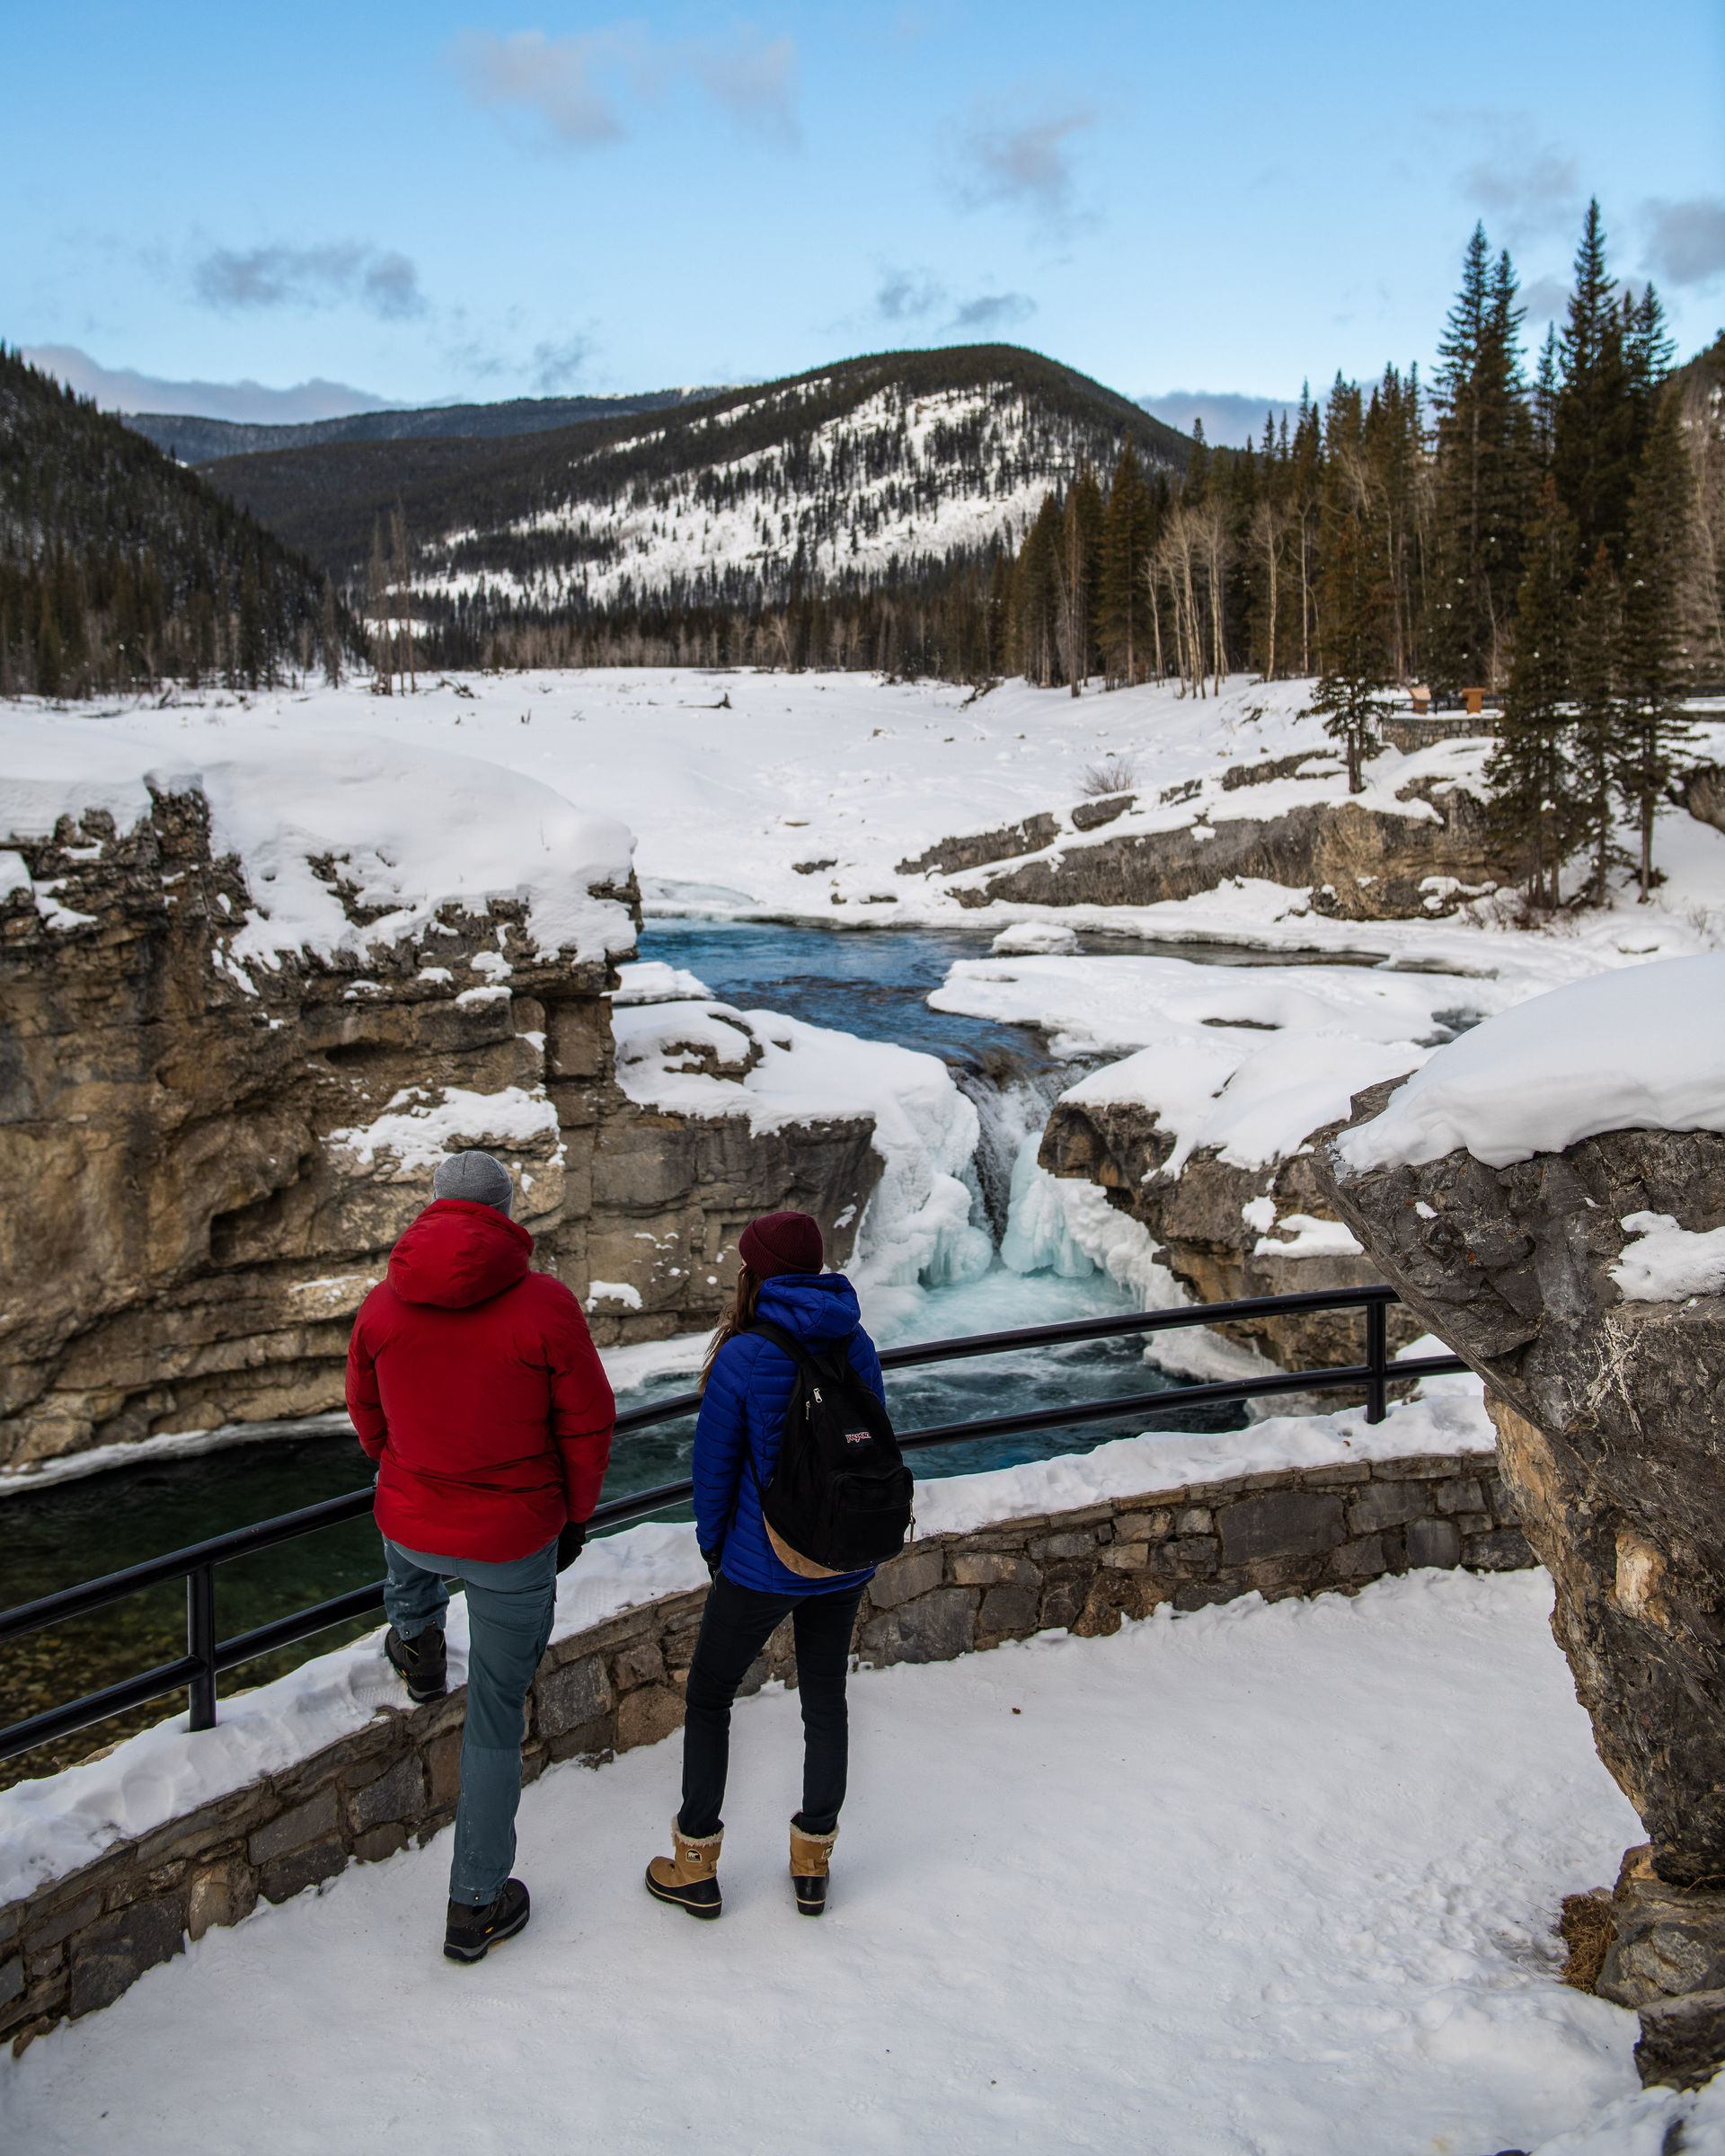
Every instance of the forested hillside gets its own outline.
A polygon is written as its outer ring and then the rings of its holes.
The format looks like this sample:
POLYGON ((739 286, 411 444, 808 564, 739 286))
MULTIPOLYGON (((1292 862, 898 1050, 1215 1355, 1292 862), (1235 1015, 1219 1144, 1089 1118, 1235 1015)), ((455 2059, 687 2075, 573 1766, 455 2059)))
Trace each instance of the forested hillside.
POLYGON ((208 476, 343 577, 360 577, 375 535, 399 506, 411 548, 421 649, 438 664, 578 663, 747 658, 969 676, 1003 669, 1002 569, 1048 495, 1129 444, 1148 472, 1178 473, 1191 445, 1125 399, 1066 367, 1013 347, 986 346, 876 356, 641 420, 601 422, 522 441, 343 445, 212 464, 208 476))
POLYGON ((593 420, 615 419, 669 409, 713 395, 712 389, 686 388, 631 394, 509 399, 488 404, 473 403, 370 411, 332 419, 282 424, 234 421, 176 413, 128 412, 125 423, 184 463, 198 464, 218 459, 345 442, 380 442, 427 438, 515 437, 559 429, 593 420))
POLYGON ((1606 891, 1625 821, 1640 838, 1632 862, 1650 887, 1653 817, 1680 771, 1685 693, 1725 679, 1725 340, 1676 375, 1657 293, 1616 284, 1597 204, 1581 235, 1567 314, 1527 368, 1514 266, 1475 229, 1429 386, 1392 367, 1368 388, 1338 378, 1322 406, 1305 395, 1296 416, 1244 451, 1194 455, 1177 487, 1147 487, 1127 458, 1106 486, 1089 470, 1045 503, 1013 566, 1005 602, 1005 667, 1046 685, 1174 676, 1200 696, 1231 670, 1321 677, 1314 702, 1345 750, 1357 784, 1388 685, 1424 682, 1441 696, 1473 688, 1501 696, 1494 813, 1534 900, 1556 902, 1569 861, 1585 863, 1584 888, 1606 891))
POLYGON ((337 672, 350 625, 329 580, 236 506, 123 425, 0 346, 0 694, 80 695, 179 678, 253 685, 318 662, 337 672))

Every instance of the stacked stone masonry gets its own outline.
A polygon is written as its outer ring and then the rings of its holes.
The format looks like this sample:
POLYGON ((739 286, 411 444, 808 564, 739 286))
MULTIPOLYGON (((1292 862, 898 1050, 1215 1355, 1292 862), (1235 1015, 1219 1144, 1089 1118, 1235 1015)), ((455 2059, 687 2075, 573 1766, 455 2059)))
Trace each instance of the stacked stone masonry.
MULTIPOLYGON (((918 1541, 875 1577, 860 1612, 855 1652, 866 1666, 940 1661, 1055 1628, 1096 1637, 1165 1606, 1186 1613, 1257 1591, 1268 1598, 1358 1588, 1375 1577, 1425 1566, 1506 1570, 1533 1563, 1491 1454, 1476 1453, 1267 1472, 918 1541)), ((304 1761, 126 1842, 0 1911, 0 2036, 19 2047, 54 2024, 110 2004, 145 1972, 209 1930, 321 1885, 354 1861, 375 1862, 436 1834, 454 1818, 464 1697, 459 1692, 426 1708, 392 1711, 304 1761)), ((662 1596, 552 1644, 534 1686, 523 1767, 530 1782, 553 1761, 597 1763, 677 1730, 705 1590, 662 1596)), ((750 1673, 744 1690, 795 1675, 787 1626, 750 1673)))

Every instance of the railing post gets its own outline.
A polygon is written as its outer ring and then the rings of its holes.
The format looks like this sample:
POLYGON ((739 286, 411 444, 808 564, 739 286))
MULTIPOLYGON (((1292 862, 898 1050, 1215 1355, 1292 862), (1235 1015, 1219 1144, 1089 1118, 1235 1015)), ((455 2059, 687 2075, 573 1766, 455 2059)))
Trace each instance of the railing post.
POLYGON ((1384 1421, 1387 1412, 1387 1305, 1383 1300, 1374 1299, 1366 1304, 1367 1335, 1367 1363, 1368 1370, 1367 1418, 1367 1423, 1376 1424, 1384 1421))
POLYGON ((213 1564, 204 1564, 187 1573, 187 1652, 201 1665, 189 1683, 190 1728, 195 1732, 213 1727, 217 1721, 217 1692, 215 1600, 215 1575, 213 1564))

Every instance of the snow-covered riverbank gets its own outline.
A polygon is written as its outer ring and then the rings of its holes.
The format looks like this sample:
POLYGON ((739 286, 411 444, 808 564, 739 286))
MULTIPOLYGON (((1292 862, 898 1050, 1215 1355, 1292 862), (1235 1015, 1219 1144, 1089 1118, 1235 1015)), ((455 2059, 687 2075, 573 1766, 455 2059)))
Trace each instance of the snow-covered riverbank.
MULTIPOLYGON (((692 668, 580 670, 440 678, 409 698, 378 699, 356 681, 336 689, 180 692, 166 701, 47 708, 33 700, 0 705, 1 767, 12 772, 68 757, 95 774, 122 808, 143 771, 290 756, 309 775, 319 735, 373 735, 399 752, 423 747, 483 760, 549 787, 585 816, 605 815, 629 826, 649 911, 739 913, 850 925, 977 919, 943 885, 899 868, 943 839, 1068 807, 1105 785, 1132 791, 1145 805, 1109 830, 1273 817, 1289 804, 1341 803, 1347 785, 1317 720, 1304 715, 1313 685, 1232 677, 1216 698, 1181 697, 1170 684, 1074 698, 1008 681, 980 698, 949 684, 887 682, 860 674, 717 672, 692 668), (1299 778, 1231 787, 1230 772, 1287 759, 1305 763, 1299 778)), ((1046 916, 1127 934, 1340 950, 1493 972, 1524 939, 1485 918, 1383 923, 1334 920, 1312 911, 1306 892, 1248 881, 1167 904, 1134 907, 994 906, 996 922, 1046 916)), ((1536 942, 1554 954, 1550 978, 1623 955, 1678 955, 1725 937, 1725 836, 1676 808, 1661 817, 1656 852, 1668 878, 1651 907, 1627 906, 1536 942)), ((1461 739, 1407 757, 1392 749, 1368 766, 1368 806, 1416 820, 1430 818, 1429 803, 1400 793, 1413 774, 1476 782, 1486 744, 1461 739)), ((1701 708, 1695 757, 1725 758, 1725 709, 1701 708)), ((509 815, 501 795, 459 805, 468 826, 509 815)))

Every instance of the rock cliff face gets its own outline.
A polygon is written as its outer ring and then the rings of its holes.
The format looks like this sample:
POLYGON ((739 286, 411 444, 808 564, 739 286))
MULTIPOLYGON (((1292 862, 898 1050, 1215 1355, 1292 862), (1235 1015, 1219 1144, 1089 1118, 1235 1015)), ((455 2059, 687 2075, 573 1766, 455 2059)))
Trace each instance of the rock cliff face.
MULTIPOLYGON (((1125 830, 1095 839, 1087 835, 1150 806, 1129 793, 1077 806, 1064 818, 1045 813, 995 831, 952 838, 899 867, 899 873, 942 876, 960 904, 977 908, 998 900, 1020 904, 1142 906, 1190 897, 1237 878, 1312 890, 1313 910, 1338 918, 1431 918, 1495 886, 1503 873, 1489 849, 1484 803, 1466 787, 1426 780, 1409 787, 1407 815, 1349 800, 1322 800, 1284 806, 1262 817, 1213 813, 1173 827, 1125 830)), ((1229 769, 1223 791, 1292 778, 1307 756, 1229 769)))
MULTIPOLYGON (((1628 1299, 1623 1252, 1636 1215, 1656 1215, 1700 1237, 1725 1225, 1725 1135, 1634 1129, 1611 1131, 1501 1169, 1459 1150, 1421 1166, 1355 1170, 1332 1149, 1323 1162, 1339 1209, 1411 1306, 1485 1378, 1503 1466, 1529 1540, 1555 1582, 1554 1632, 1569 1660, 1603 1761, 1642 1816, 1650 1843, 1627 1859, 1613 1906, 1616 1933, 1598 1989, 1644 2011, 1641 2062, 1647 2079, 1694 2080, 1725 2058, 1725 1293, 1681 1293, 1662 1300, 1628 1299)), ((1376 1114, 1390 1088, 1360 1096, 1356 1120, 1376 1114)))
POLYGON ((1684 800, 1689 813, 1701 821, 1725 832, 1725 768, 1716 764, 1701 764, 1689 773, 1684 783, 1684 800))
POLYGON ((1611 1272, 1631 1238, 1620 1223, 1641 1212, 1671 1216, 1699 1231, 1725 1224, 1725 1136, 1625 1129, 1496 1170, 1459 1151, 1425 1166, 1352 1172, 1332 1150, 1325 1159, 1338 1208, 1407 1301, 1486 1379, 1508 1476, 1522 1504, 1530 1538, 1559 1585, 1554 1624, 1594 1722, 1602 1756, 1650 1827, 1659 1877, 1685 1886, 1725 1878, 1725 1295, 1702 1294, 1669 1302, 1625 1301, 1611 1272))
MULTIPOLYGON (((1039 1164, 1056 1175, 1094 1181, 1156 1238, 1161 1261, 1202 1301, 1208 1302, 1368 1284, 1381 1276, 1340 1222, 1315 1163, 1314 1148, 1334 1127, 1312 1135, 1296 1152, 1269 1170, 1235 1168, 1209 1148, 1195 1152, 1174 1176, 1163 1172, 1174 1144, 1149 1108, 1128 1102, 1067 1100, 1056 1102, 1040 1147, 1039 1164)), ((1284 1368, 1298 1371, 1358 1361, 1363 1353, 1362 1317, 1354 1312, 1303 1313, 1216 1330, 1259 1348, 1284 1368)), ((1400 1348, 1424 1329, 1407 1312, 1392 1307, 1389 1317, 1392 1348, 1400 1348)))
MULTIPOLYGON (((127 830, 100 812, 63 818, 50 839, 18 840, 0 926, 0 1467, 168 1430, 311 1412, 338 1405, 349 1321, 397 1235, 428 1196, 431 1169, 449 1141, 487 1144, 511 1166, 540 1259, 586 1298, 601 1343, 660 1337, 711 1323, 728 1289, 727 1252, 753 1212, 791 1203, 820 1215, 841 1254, 879 1171, 867 1119, 853 1117, 757 1139, 724 1118, 684 1118, 632 1104, 615 1082, 606 960, 545 956, 527 931, 521 906, 445 906, 422 934, 330 961, 291 953, 274 968, 237 964, 229 946, 252 902, 238 862, 212 855, 208 804, 192 786, 151 791, 150 813, 127 830)), ((366 917, 357 897, 342 893, 350 920, 366 917)), ((632 906, 632 888, 597 894, 632 906)))

